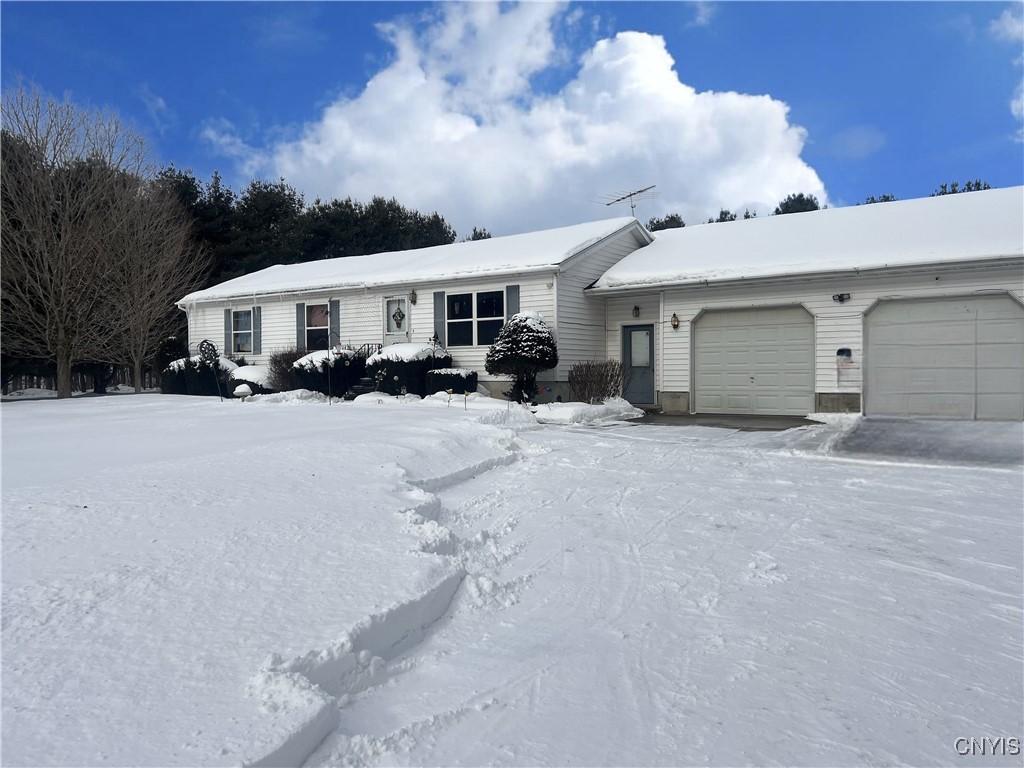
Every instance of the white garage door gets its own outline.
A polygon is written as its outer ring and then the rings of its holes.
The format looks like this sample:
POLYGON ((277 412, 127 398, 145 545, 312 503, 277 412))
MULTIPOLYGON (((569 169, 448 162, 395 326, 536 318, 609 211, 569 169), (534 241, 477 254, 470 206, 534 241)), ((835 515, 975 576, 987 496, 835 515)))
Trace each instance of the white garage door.
POLYGON ((1024 307, 1006 295, 994 295, 930 300, 896 300, 879 303, 867 315, 865 411, 868 415, 968 419, 1024 419, 1024 307))
POLYGON ((786 414, 803 415, 813 411, 814 390, 813 317, 801 307, 766 309, 707 311, 695 323, 694 410, 699 413, 786 414))

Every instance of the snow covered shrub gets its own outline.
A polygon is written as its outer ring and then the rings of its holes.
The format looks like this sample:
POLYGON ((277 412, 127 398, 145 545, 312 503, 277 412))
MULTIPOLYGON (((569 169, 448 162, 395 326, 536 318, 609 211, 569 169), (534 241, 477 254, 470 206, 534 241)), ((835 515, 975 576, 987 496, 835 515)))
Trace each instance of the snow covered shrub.
POLYGON ((292 372, 298 388, 311 390, 319 393, 337 397, 344 395, 365 373, 365 359, 356 355, 353 350, 335 348, 331 350, 320 350, 309 353, 295 360, 292 365, 292 372))
POLYGON ((161 374, 161 392, 165 394, 181 394, 203 396, 230 396, 229 379, 230 374, 237 366, 225 357, 220 357, 217 366, 212 366, 197 356, 172 361, 161 374))
POLYGON ((473 393, 477 391, 478 379, 477 372, 469 369, 451 368, 442 368, 428 371, 426 375, 425 389, 428 394, 450 390, 455 394, 473 393))
POLYGON ((512 387, 505 394, 509 399, 521 402, 532 401, 537 391, 536 377, 538 372, 556 367, 558 360, 557 350, 553 334, 539 314, 530 312, 522 312, 515 315, 504 324, 485 358, 485 370, 492 375, 508 375, 513 377, 512 387))
POLYGON ((267 394, 273 391, 269 385, 269 366, 253 365, 241 365, 229 373, 229 377, 233 391, 245 386, 249 389, 248 394, 267 394))
POLYGON ((181 359, 188 356, 188 347, 186 341, 182 336, 169 336, 160 343, 155 354, 153 363, 155 371, 164 371, 172 361, 181 359))
POLYGON ((568 381, 573 400, 585 403, 599 403, 609 398, 622 396, 624 372, 620 362, 612 360, 598 362, 594 361, 576 362, 569 368, 568 381))
POLYGON ((366 375, 375 380, 379 390, 392 395, 409 394, 423 396, 435 392, 427 390, 427 373, 431 370, 450 368, 452 361, 450 354, 442 347, 429 344, 403 343, 386 347, 366 360, 366 375))

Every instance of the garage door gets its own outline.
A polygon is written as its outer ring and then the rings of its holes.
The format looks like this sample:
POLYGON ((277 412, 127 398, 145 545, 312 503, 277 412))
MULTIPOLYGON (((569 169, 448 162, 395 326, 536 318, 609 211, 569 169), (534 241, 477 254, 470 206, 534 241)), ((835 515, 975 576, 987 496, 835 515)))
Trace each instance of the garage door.
POLYGON ((813 411, 814 390, 813 317, 800 306, 768 309, 707 311, 695 323, 694 410, 699 413, 783 414, 803 415, 813 411))
POLYGON ((866 352, 865 412, 869 415, 967 419, 1024 419, 1024 308, 1006 294, 930 300, 897 300, 880 302, 866 317, 866 352))

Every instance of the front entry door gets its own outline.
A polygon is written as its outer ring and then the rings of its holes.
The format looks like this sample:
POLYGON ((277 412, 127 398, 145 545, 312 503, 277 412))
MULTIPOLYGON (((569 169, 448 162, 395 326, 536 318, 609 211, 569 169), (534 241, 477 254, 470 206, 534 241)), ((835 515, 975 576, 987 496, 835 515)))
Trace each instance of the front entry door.
POLYGON ((622 327, 622 362, 624 374, 624 398, 633 404, 651 405, 655 403, 654 346, 654 325, 631 325, 622 327))
POLYGON ((408 296, 394 296, 385 298, 385 345, 410 342, 410 335, 409 331, 411 322, 408 296))

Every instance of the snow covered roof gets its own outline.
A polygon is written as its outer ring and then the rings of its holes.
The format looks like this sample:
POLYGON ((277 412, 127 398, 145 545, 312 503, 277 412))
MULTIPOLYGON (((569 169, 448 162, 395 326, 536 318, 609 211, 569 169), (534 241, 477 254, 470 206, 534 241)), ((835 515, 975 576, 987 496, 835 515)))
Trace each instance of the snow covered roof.
POLYGON ((643 231, 633 217, 602 220, 553 229, 417 249, 314 261, 291 265, 276 265, 190 294, 179 300, 179 304, 256 295, 325 289, 346 289, 511 274, 554 269, 568 259, 601 240, 632 225, 643 231))
POLYGON ((630 254, 611 267, 593 285, 595 291, 773 277, 824 272, 852 271, 902 266, 1024 256, 1024 186, 884 203, 854 206, 657 231, 653 243, 630 254))

